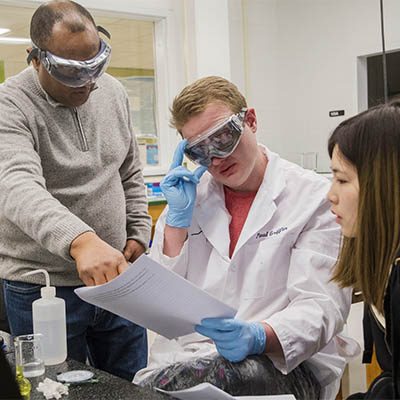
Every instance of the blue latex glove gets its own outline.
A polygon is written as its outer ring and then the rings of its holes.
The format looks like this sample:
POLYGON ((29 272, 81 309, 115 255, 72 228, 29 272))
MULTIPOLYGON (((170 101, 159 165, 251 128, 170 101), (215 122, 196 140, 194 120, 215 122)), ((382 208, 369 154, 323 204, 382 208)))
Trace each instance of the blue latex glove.
POLYGON ((216 346, 219 353, 231 362, 239 362, 246 358, 246 356, 254 354, 260 354, 264 351, 266 340, 266 336, 264 328, 261 324, 253 322, 248 322, 237 319, 211 318, 206 318, 201 321, 201 325, 196 325, 195 330, 199 333, 212 339, 216 346))
POLYGON ((169 171, 160 184, 161 189, 168 203, 168 210, 166 220, 166 224, 173 227, 186 228, 190 226, 196 197, 196 188, 202 175, 208 168, 201 165, 193 172, 182 166, 185 148, 187 144, 187 139, 184 139, 177 147, 175 151, 173 161, 169 171))

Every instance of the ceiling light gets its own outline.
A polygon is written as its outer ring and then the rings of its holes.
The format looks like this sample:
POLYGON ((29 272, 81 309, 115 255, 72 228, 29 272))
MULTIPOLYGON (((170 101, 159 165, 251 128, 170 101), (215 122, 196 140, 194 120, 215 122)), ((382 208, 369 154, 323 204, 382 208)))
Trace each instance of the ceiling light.
POLYGON ((0 37, 0 44, 31 44, 31 42, 30 38, 26 38, 10 37, 0 37))
POLYGON ((0 35, 4 34, 5 33, 10 32, 10 29, 4 28, 0 28, 0 35))

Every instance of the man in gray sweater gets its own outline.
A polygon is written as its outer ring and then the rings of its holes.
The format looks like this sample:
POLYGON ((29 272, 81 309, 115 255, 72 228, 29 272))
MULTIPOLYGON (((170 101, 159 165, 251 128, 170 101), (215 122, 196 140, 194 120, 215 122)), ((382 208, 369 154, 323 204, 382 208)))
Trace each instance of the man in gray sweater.
POLYGON ((93 18, 85 8, 71 1, 53 1, 40 5, 31 19, 31 37, 33 45, 28 51, 33 65, 0 86, 0 276, 3 280, 6 305, 12 334, 18 335, 32 332, 31 303, 40 296, 40 287, 44 283, 41 275, 21 277, 23 273, 44 267, 50 274, 51 284, 57 287, 57 296, 66 300, 68 357, 84 362, 87 356, 94 366, 130 380, 138 369, 145 367, 147 358, 147 341, 144 329, 115 315, 81 301, 73 292, 77 286, 102 284, 111 280, 128 268, 127 261, 133 261, 146 250, 150 238, 151 220, 148 212, 138 148, 131 126, 129 106, 125 91, 118 81, 104 73, 109 61, 111 49, 100 37, 93 18))

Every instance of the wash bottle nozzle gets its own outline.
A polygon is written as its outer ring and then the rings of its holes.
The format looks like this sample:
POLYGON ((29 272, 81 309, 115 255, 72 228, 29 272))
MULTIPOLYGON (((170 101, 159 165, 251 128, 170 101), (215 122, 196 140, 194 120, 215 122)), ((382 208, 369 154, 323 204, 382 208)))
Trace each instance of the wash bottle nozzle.
POLYGON ((32 271, 28 272, 21 275, 22 277, 27 276, 33 275, 38 273, 42 273, 46 276, 45 277, 46 286, 41 288, 41 296, 44 298, 55 297, 56 293, 56 290, 54 286, 50 286, 50 278, 48 272, 44 269, 39 269, 32 271))

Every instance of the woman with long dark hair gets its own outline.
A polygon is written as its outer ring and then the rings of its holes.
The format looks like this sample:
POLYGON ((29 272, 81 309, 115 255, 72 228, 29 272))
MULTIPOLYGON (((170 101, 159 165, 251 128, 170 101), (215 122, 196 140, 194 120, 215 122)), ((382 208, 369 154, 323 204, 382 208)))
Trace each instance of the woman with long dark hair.
POLYGON ((333 132, 328 143, 328 149, 331 160, 331 167, 334 177, 327 199, 332 203, 331 210, 337 217, 336 221, 340 224, 343 236, 342 246, 332 279, 342 287, 353 287, 356 291, 361 291, 365 302, 364 323, 364 336, 366 347, 364 358, 368 362, 372 353, 372 343, 374 343, 378 362, 384 372, 370 385, 367 393, 358 393, 349 397, 353 399, 370 398, 388 399, 399 398, 400 338, 400 152, 400 101, 395 101, 389 104, 376 106, 341 123, 333 132))

